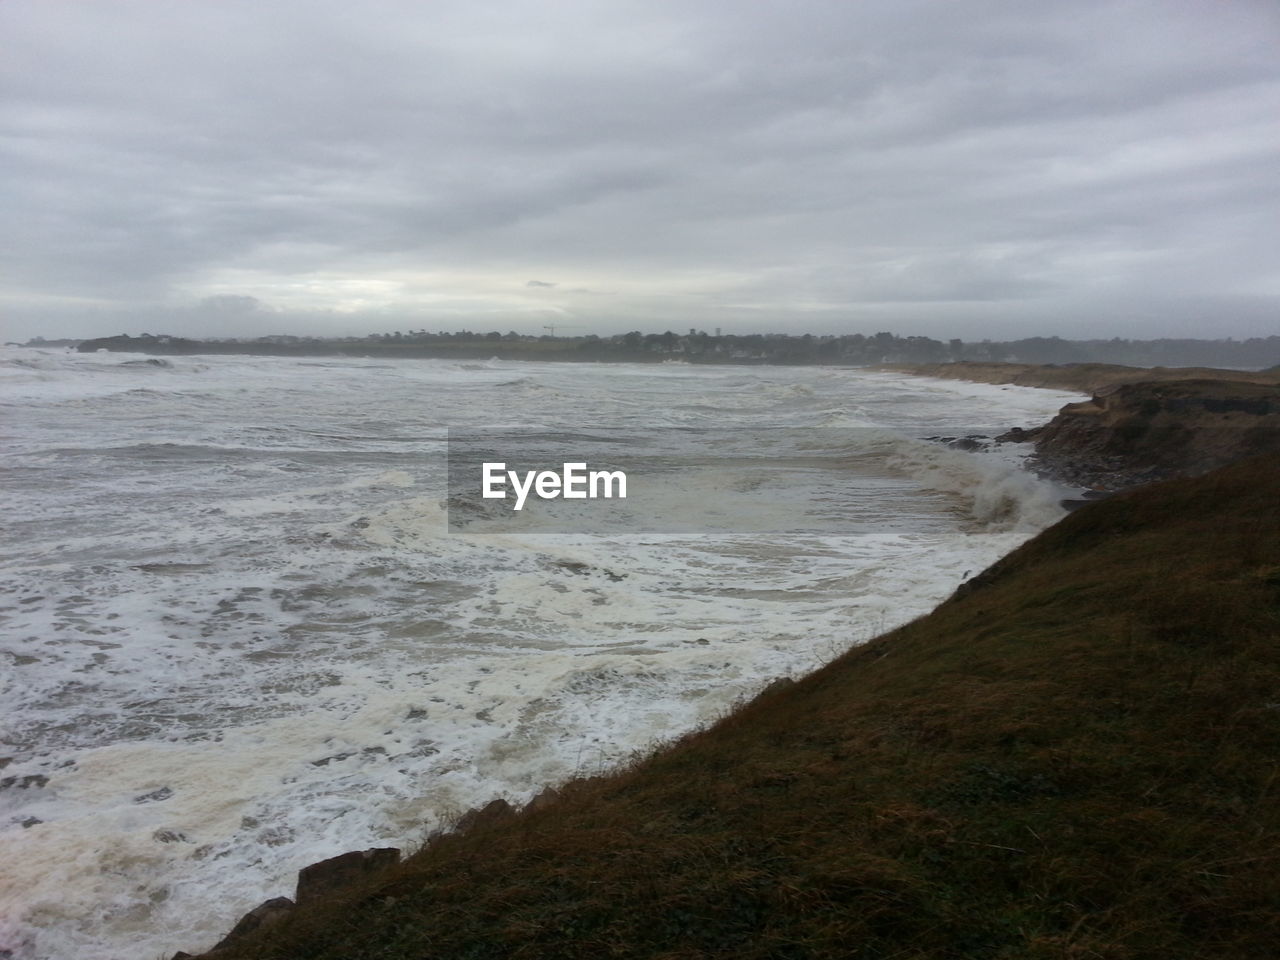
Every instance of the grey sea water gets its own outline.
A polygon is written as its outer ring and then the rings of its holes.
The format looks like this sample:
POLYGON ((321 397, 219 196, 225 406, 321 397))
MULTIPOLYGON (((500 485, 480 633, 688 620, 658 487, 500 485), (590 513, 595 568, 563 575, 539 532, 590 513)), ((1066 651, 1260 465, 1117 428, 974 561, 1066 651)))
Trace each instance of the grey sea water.
POLYGON ((926 612, 961 582, 1058 517, 1058 491, 1022 472, 1015 453, 964 454, 920 437, 1041 422, 1075 395, 902 377, 853 369, 197 357, 166 359, 6 348, 0 355, 4 512, 0 576, 0 947, 16 958, 129 958, 208 948, 248 907, 289 891, 298 867, 352 848, 412 844, 463 810, 499 795, 520 802, 547 784, 600 769, 717 717, 779 675, 803 673, 877 633, 926 612), (661 464, 633 456, 630 477, 663 474, 626 522, 562 521, 550 506, 514 525, 451 529, 446 437, 495 431, 559 437, 559 451, 585 430, 616 443, 641 435, 682 436, 686 445, 661 464), (723 523, 718 529, 653 522, 710 506, 723 523), (783 438, 766 456, 760 436, 783 438))

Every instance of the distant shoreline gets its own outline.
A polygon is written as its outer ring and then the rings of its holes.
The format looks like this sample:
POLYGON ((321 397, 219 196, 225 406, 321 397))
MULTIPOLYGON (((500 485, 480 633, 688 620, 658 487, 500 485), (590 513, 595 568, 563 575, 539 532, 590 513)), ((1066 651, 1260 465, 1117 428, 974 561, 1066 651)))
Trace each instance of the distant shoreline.
POLYGON ((631 332, 623 335, 567 337, 471 332, 374 334, 363 337, 327 338, 273 335, 249 339, 198 339, 167 335, 116 336, 75 341, 32 341, 16 346, 41 347, 65 346, 85 354, 102 351, 170 355, 332 356, 366 358, 422 358, 456 360, 527 360, 561 362, 682 363, 724 365, 805 365, 855 368, 880 367, 909 373, 992 382, 1085 389, 1094 384, 1160 378, 1162 369, 1184 371, 1166 376, 1181 378, 1192 369, 1199 378, 1234 379, 1259 367, 1280 368, 1280 337, 1242 341, 1155 340, 1118 342, 1097 340, 1068 341, 1057 338, 1035 338, 999 343, 970 343, 891 334, 823 336, 784 334, 715 335, 691 329, 687 335, 631 332))
POLYGON ((1067 364, 1062 365, 957 361, 950 363, 922 364, 886 364, 876 366, 876 370, 945 379, 955 379, 986 384, 1005 384, 1059 390, 1070 390, 1090 394, 1127 384, 1160 381, 1209 380, 1271 384, 1280 384, 1280 369, 1253 371, 1192 366, 1184 367, 1135 367, 1115 364, 1093 363, 1067 364))
POLYGON ((737 356, 721 354, 703 354, 669 353, 617 345, 604 341, 552 339, 526 341, 486 340, 409 342, 355 341, 348 342, 304 341, 295 343, 185 340, 181 338, 113 337, 82 341, 75 349, 80 353, 107 352, 130 352, 164 356, 235 355, 286 357, 309 357, 322 356, 367 359, 431 359, 481 361, 490 359, 549 362, 598 363, 673 363, 727 365, 787 365, 866 366, 841 359, 737 356))

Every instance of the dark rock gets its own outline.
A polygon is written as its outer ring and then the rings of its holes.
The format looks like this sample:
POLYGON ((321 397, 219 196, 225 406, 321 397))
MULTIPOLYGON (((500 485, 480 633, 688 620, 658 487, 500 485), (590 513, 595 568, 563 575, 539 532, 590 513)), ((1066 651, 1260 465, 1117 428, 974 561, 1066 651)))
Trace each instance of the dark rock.
POLYGON ((398 848, 372 848, 362 851, 352 851, 302 868, 298 873, 296 899, 299 904, 320 899, 369 875, 393 866, 399 862, 400 852, 398 848))
POLYGON ((349 758, 355 754, 352 752, 343 752, 311 761, 311 765, 319 767, 326 766, 332 762, 339 762, 349 758))
POLYGON ((535 811, 546 807, 554 803, 560 797, 560 793, 555 788, 547 787, 531 799, 524 809, 530 811, 535 811))
POLYGON ((608 569, 595 567, 581 561, 557 560, 550 562, 550 566, 556 567, 579 576, 590 576, 596 573, 602 574, 612 582, 620 582, 626 577, 608 569))
POLYGON ((1115 494, 1116 490, 1106 490, 1090 489, 1082 492, 1078 498, 1064 499, 1060 501, 1060 505, 1070 513, 1093 502, 1107 498, 1115 494))
POLYGON ((942 444, 954 449, 966 451, 977 451, 985 449, 989 446, 990 437, 975 434, 961 437, 936 435, 922 438, 926 441, 942 444))
MULTIPOLYGON (((214 954, 229 948, 253 932, 276 923, 294 909, 295 903, 287 897, 278 897, 266 901, 244 915, 226 936, 214 946, 210 952, 214 954)), ((178 954, 185 957, 190 955, 178 954)))
POLYGON ((1018 443, 1033 442, 1045 427, 1041 427, 1029 428, 1014 427, 1005 433, 1000 435, 995 438, 996 442, 1001 443, 1005 442, 1018 443))
POLYGON ((476 828, 493 824, 510 818, 516 812, 505 799, 495 799, 484 807, 479 809, 474 808, 466 812, 458 821, 454 827, 454 832, 459 834, 468 832, 476 828))
POLYGON ((133 803, 142 803, 163 801, 172 797, 173 793, 171 788, 165 786, 138 796, 133 799, 133 803))
POLYGON ((34 774, 18 777, 9 777, 0 779, 0 789, 16 788, 20 789, 41 788, 48 784, 50 778, 41 774, 34 774))
POLYGON ((759 695, 761 697, 780 692, 794 686, 796 681, 792 678, 788 676, 783 676, 775 679, 765 686, 759 695))

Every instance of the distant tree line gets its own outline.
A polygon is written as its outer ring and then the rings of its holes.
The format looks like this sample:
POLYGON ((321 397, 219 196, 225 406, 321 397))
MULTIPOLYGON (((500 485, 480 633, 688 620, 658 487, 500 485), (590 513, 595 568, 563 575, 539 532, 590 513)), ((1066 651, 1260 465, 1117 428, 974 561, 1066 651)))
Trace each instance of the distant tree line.
POLYGON ((960 361, 1000 361, 1053 364, 1103 362, 1145 366, 1251 366, 1280 364, 1280 336, 1239 340, 1163 339, 1149 340, 1123 339, 1068 340, 1058 337, 1033 337, 1007 341, 965 341, 955 338, 944 341, 922 336, 901 336, 890 332, 823 336, 776 333, 723 335, 692 329, 686 334, 632 332, 608 337, 536 335, 494 331, 483 333, 463 330, 453 332, 401 331, 371 335, 370 339, 385 343, 416 344, 445 343, 506 343, 535 342, 574 345, 578 350, 606 357, 622 354, 653 354, 707 362, 835 363, 840 364, 917 363, 960 361))
MULTIPOLYGON (((1146 366, 1211 366, 1256 369, 1280 364, 1280 336, 1234 340, 1165 339, 1147 340, 1122 339, 1066 340, 1059 337, 1035 337, 1004 341, 943 340, 884 332, 830 336, 783 334, 721 334, 692 329, 687 333, 643 333, 637 330, 608 337, 536 335, 507 332, 399 330, 360 337, 328 338, 277 334, 249 339, 191 339, 167 335, 120 336, 80 342, 79 350, 125 350, 150 353, 252 353, 276 355, 342 354, 372 356, 421 356, 651 362, 674 360, 697 363, 867 365, 889 363, 932 363, 962 361, 1007 361, 1040 364, 1099 362, 1146 366)), ((51 345, 36 338, 28 346, 51 345)))

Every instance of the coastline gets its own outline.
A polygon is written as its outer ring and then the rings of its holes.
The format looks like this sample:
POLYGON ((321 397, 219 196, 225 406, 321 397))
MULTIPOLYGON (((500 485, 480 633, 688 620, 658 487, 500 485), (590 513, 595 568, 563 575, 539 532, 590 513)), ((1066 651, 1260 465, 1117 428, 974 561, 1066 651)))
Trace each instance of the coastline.
POLYGON ((398 865, 352 873, 354 885, 328 888, 305 906, 264 908, 265 923, 205 957, 593 956, 765 956, 779 942, 802 944, 805 957, 844 957, 851 941, 877 956, 902 951, 918 957, 1057 956, 1194 958, 1211 942, 1220 955, 1263 957, 1273 940, 1280 810, 1261 802, 1270 781, 1266 758, 1280 721, 1263 707, 1280 678, 1273 600, 1280 560, 1280 456, 1240 463, 1201 478, 1151 485, 1078 511, 998 562, 929 615, 852 651, 799 682, 776 685, 718 723, 613 774, 573 782, 518 813, 495 803, 398 865))
MULTIPOLYGON (((13 860, 0 900, 45 905, 19 933, 19 956, 125 956, 212 944, 252 904, 290 890, 298 867, 354 848, 413 845, 442 821, 497 796, 524 802, 542 786, 614 763, 710 722, 777 676, 805 674, 841 649, 932 610, 968 571, 984 568, 1028 535, 1000 530, 972 538, 960 527, 943 550, 930 538, 872 538, 863 545, 772 544, 766 537, 749 557, 705 546, 638 548, 624 561, 606 539, 548 551, 534 542, 506 545, 496 561, 476 564, 466 542, 436 538, 428 492, 404 486, 413 453, 368 465, 364 446, 395 447, 409 429, 327 430, 326 411, 363 418, 350 385, 377 382, 380 406, 398 408, 412 424, 425 394, 438 398, 423 416, 469 407, 476 421, 493 417, 466 383, 575 422, 584 390, 666 398, 645 421, 679 422, 681 393, 733 411, 734 423, 781 414, 801 423, 814 419, 861 425, 862 402, 904 397, 889 405, 913 437, 920 425, 1021 422, 1046 416, 1060 404, 1053 394, 955 383, 921 391, 904 379, 802 370, 713 371, 598 367, 558 366, 441 369, 436 365, 381 366, 172 360, 164 365, 71 355, 35 358, 16 372, 54 402, 28 418, 27 449, 41 449, 67 428, 97 421, 88 448, 130 445, 135 419, 164 408, 171 428, 146 425, 105 477, 97 466, 86 476, 97 485, 139 475, 149 486, 148 519, 136 499, 117 498, 116 529, 169 542, 176 524, 185 545, 150 554, 107 539, 94 552, 116 562, 83 575, 97 594, 136 596, 139 608, 187 616, 161 650, 213 635, 219 650, 198 642, 190 675, 203 676, 199 701, 159 729, 168 742, 79 749, 4 774, 48 773, 47 788, 5 794, 41 823, 4 835, 13 860), (536 639, 556 649, 530 651, 513 690, 500 663, 507 650, 440 670, 423 642, 391 645, 386 685, 372 686, 362 643, 428 616, 417 581, 441 577, 441 552, 451 566, 476 570, 468 584, 518 587, 511 599, 544 604, 535 623, 505 622, 494 636, 536 639), (187 448, 153 445, 182 438, 188 409, 209 438, 200 458, 221 459, 219 441, 250 449, 288 442, 251 457, 273 466, 260 482, 216 491, 221 511, 185 519, 191 495, 187 448), (334 604, 355 569, 374 598, 398 598, 391 617, 311 630, 315 617, 372 611, 365 594, 334 604), (306 554, 301 572, 291 542, 275 536, 329 515, 345 547, 306 554), (221 722, 219 711, 242 690, 268 692, 250 701, 276 713, 249 725, 221 722), (284 399, 311 412, 283 431, 266 431, 284 399), (192 569, 215 536, 229 562, 192 569), (264 659, 262 650, 300 641, 306 657, 264 659), (87 788, 118 802, 68 808, 87 788), (277 707, 273 689, 298 677, 297 694, 277 707), (279 587, 301 608, 258 602, 279 587), (224 397, 207 426, 199 417, 209 395, 224 397), (144 903, 146 918, 113 907, 132 898, 144 903), (244 666, 243 680, 218 673, 227 663, 244 666), (342 455, 316 456, 317 445, 342 447, 342 455), (723 585, 714 604, 698 587, 723 585), (60 402, 70 393, 91 399, 79 405, 60 402), (247 584, 264 588, 259 598, 239 591, 247 584), (611 648, 619 633, 636 648, 611 648), (404 565, 384 573, 388 553, 404 565), (313 507, 314 487, 332 492, 313 507), (275 464, 307 468, 282 474, 275 464)), ((969 493, 993 471, 947 472, 944 464, 971 459, 912 441, 913 453, 893 471, 944 482, 938 510, 968 517, 969 493)), ((91 622, 134 638, 98 671, 102 702, 160 680, 134 666, 152 638, 131 619, 109 620, 103 610, 91 622)), ((470 627, 465 607, 435 614, 453 638, 470 627)), ((59 576, 32 575, 24 595, 41 596, 59 576)), ((55 667, 16 671, 33 681, 60 677, 55 667)), ((851 496, 882 500, 882 489, 857 485, 851 496)), ((985 485, 986 493, 1021 500, 1021 490, 985 485)), ((33 488, 32 506, 61 501, 33 488)))
POLYGON ((1002 384, 1090 393, 1096 393, 1125 384, 1140 382, 1189 380, 1193 379, 1270 384, 1280 384, 1280 372, 1274 369, 1255 371, 1202 367, 1156 367, 1146 368, 1104 363, 1050 364, 960 361, 949 363, 917 364, 881 364, 874 369, 940 379, 957 379, 981 383, 1002 384))
POLYGON ((1086 401, 1066 404, 1048 423, 1016 427, 996 438, 996 442, 1032 443, 1036 446, 1028 465, 1047 479, 1100 492, 1113 492, 1154 481, 1200 475, 1244 458, 1280 451, 1280 371, 1239 371, 1203 368, 1137 368, 1090 364, 1059 366, 959 363, 924 367, 894 368, 904 374, 983 383, 1002 383, 1046 389, 1079 389, 1091 395, 1086 401))
MULTIPOLYGON (((1209 622, 1223 610, 1201 611, 1203 587, 1229 559, 1216 545, 1210 550, 1196 550, 1193 528, 1228 526, 1246 547, 1247 561, 1267 567, 1260 550, 1269 533, 1280 528, 1272 496, 1280 460, 1274 456, 1222 469, 1208 477, 1144 487, 1080 511, 1036 537, 961 586, 952 597, 922 619, 884 635, 797 682, 785 679, 773 684, 751 702, 708 730, 693 732, 628 769, 565 784, 559 791, 549 789, 520 811, 499 800, 463 816, 454 832, 430 837, 426 845, 402 863, 391 863, 395 856, 375 851, 352 852, 302 871, 335 878, 321 895, 307 892, 301 876, 297 905, 285 899, 272 900, 247 914, 240 927, 207 957, 379 956, 375 950, 359 951, 364 941, 379 939, 383 924, 405 922, 386 918, 398 915, 401 901, 413 902, 414 917, 436 916, 442 909, 455 919, 463 904, 450 894, 439 903, 421 897, 423 891, 459 890, 466 885, 480 886, 482 900, 497 895, 503 905, 507 895, 493 892, 508 881, 493 881, 486 868, 477 874, 474 864, 485 863, 520 876, 538 872, 507 850, 561 850, 545 863, 561 857, 565 845, 575 851, 569 869, 597 879, 582 882, 599 885, 621 884, 628 891, 624 899, 600 904, 581 891, 579 903, 593 903, 586 911, 614 927, 624 924, 638 941, 624 950, 615 942, 615 953, 626 956, 657 956, 650 948, 639 949, 639 942, 651 934, 630 917, 636 879, 624 860, 650 861, 649 842, 673 843, 691 809, 706 810, 694 819, 725 816, 725 797, 741 791, 763 792, 750 802, 752 823, 762 818, 792 819, 782 806, 799 806, 830 825, 840 822, 842 813, 831 807, 831 790, 841 793, 840 780, 881 753, 882 735, 860 729, 851 734, 859 746, 836 754, 841 762, 826 761, 831 770, 823 797, 797 798, 798 784, 814 775, 813 768, 799 764, 787 753, 774 750, 761 758, 758 741, 790 744, 791 751, 813 751, 813 741, 828 742, 819 718, 832 716, 831 698, 839 684, 833 677, 843 673, 842 681, 862 683, 881 670, 882 659, 903 671, 892 680, 915 688, 924 676, 965 687, 976 663, 987 685, 999 690, 999 717, 983 708, 978 711, 980 722, 959 745, 953 729, 970 703, 939 697, 934 707, 917 700, 898 701, 883 715, 896 717, 923 708, 930 719, 913 737, 915 748, 927 754, 936 749, 960 753, 966 762, 951 768, 959 778, 941 792, 960 792, 939 802, 937 792, 920 783, 912 801, 920 811, 907 821, 894 821, 887 830, 899 835, 889 860, 877 845, 877 830, 867 833, 868 822, 885 816, 868 808, 854 821, 861 843, 845 853, 860 871, 874 858, 873 880, 859 879, 854 885, 887 884, 897 892, 883 900, 864 891, 861 903, 877 917, 894 917, 898 932, 882 942, 886 949, 913 942, 920 956, 985 956, 984 951, 953 953, 949 942, 929 942, 923 931, 907 933, 911 909, 937 913, 939 907, 918 891, 907 895, 901 861, 921 864, 902 853, 901 843, 947 851, 954 865, 957 844, 1003 852, 1006 868, 1019 859, 1047 855, 1052 845, 1055 858, 1086 862, 1088 843, 1074 850, 1075 830, 1084 828, 1078 814, 1049 813, 1069 791, 1062 787, 1061 772, 1051 765, 1036 772, 1010 773, 1004 746, 992 753, 989 741, 997 730, 1018 730, 1015 740, 1048 724, 1039 702, 1028 698, 1023 709, 1014 687, 1020 683, 1043 693, 1047 669, 1058 670, 1061 655, 1092 684, 1097 676, 1083 661, 1093 657, 1113 662, 1116 625, 1127 618, 1116 614, 1136 603, 1153 624, 1144 628, 1156 641, 1228 628, 1252 634, 1271 628, 1265 619, 1234 614, 1217 626, 1209 622), (1141 575, 1121 605, 1122 587, 1101 577, 1100 571, 1129 566, 1135 559, 1133 539, 1145 540, 1144 563, 1183 564, 1194 555, 1192 576, 1173 567, 1141 575), (703 764, 716 771, 720 781, 700 788, 712 792, 703 795, 682 785, 682 776, 702 781, 693 771, 703 764), (363 928, 360 944, 348 938, 341 949, 358 951, 350 954, 327 952, 334 929, 363 928), (1101 624, 1103 647, 1084 642, 1077 625, 1082 613, 1101 624), (1022 827, 1045 849, 1036 852, 1023 834, 1007 834, 1023 823, 1017 816, 1029 803, 1046 807, 1022 827), (1034 655, 1016 640, 1018 633, 1046 637, 1047 649, 1034 655), (798 735, 778 717, 805 714, 808 734, 798 735), (982 824, 977 833, 955 830, 959 814, 975 816, 982 824), (995 619, 1002 637, 994 656, 982 653, 995 619), (1181 549, 1165 546, 1151 553, 1150 541, 1192 537, 1181 549), (1071 616, 1045 618, 1043 608, 1067 602, 1071 616), (637 790, 653 799, 642 814, 629 799, 637 790), (1211 508, 1190 510, 1188 504, 1201 504, 1208 489, 1220 500, 1211 508), (1186 580, 1183 594, 1167 595, 1167 578, 1186 580), (1030 657, 1036 666, 1033 675, 1022 674, 1012 664, 1030 657), (969 641, 941 632, 938 624, 954 624, 947 630, 969 631, 969 641), (1070 576, 1040 570, 1040 564, 1053 568, 1058 560, 1066 564, 1070 576), (981 762, 971 755, 976 741, 988 742, 981 762), (1067 598, 1082 593, 1091 603, 1073 605, 1067 598), (608 825, 605 836, 599 835, 601 816, 608 825), (1057 845, 1047 843, 1045 834, 1057 834, 1057 845), (1059 832, 1064 824, 1073 825, 1065 836, 1059 832), (935 662, 940 657, 944 665, 940 675, 935 662), (992 724, 993 731, 983 731, 980 724, 992 724), (1001 821, 1012 816, 1012 828, 1001 821), (1090 655, 1082 658, 1082 643, 1090 655)), ((440 956, 501 956, 497 951, 513 934, 504 926, 504 911, 491 902, 483 923, 473 918, 440 935, 448 943, 457 942, 457 953, 445 952, 440 956)), ((1072 724, 1089 724, 1078 704, 1097 692, 1071 686, 1078 679, 1068 674, 1063 685, 1071 692, 1051 696, 1054 722, 1062 724, 1061 732, 1045 739, 1038 732, 1031 740, 1055 757, 1064 739, 1070 739, 1078 752, 1086 749, 1070 731, 1072 724)), ((1045 934, 1044 945, 1055 944, 1055 949, 1091 949, 1104 956, 1105 925, 1092 924, 1087 909, 1075 916, 1072 929, 1082 935, 1063 939, 1045 934)), ((1130 789, 1122 799, 1111 793, 1117 772, 1090 782, 1092 775, 1084 776, 1091 804, 1113 802, 1121 819, 1145 809, 1130 789)), ((891 795, 920 775, 915 757, 899 756, 897 772, 885 771, 880 785, 891 795)), ((776 833, 753 832, 740 821, 723 820, 714 833, 725 838, 741 830, 741 837, 770 850, 778 844, 776 833)), ((565 956, 591 956, 571 925, 559 927, 564 937, 538 941, 565 956)), ((1014 385, 1069 389, 1055 372, 1046 377, 1024 370, 987 372, 1022 380, 1014 385)), ((980 921, 969 915, 947 918, 953 936, 972 936, 971 926, 988 927, 995 917, 980 921)), ((699 909, 713 912, 724 896, 742 896, 721 877, 703 877, 718 893, 699 909)), ((1166 956, 1193 956, 1199 948, 1193 937, 1178 945, 1167 939, 1166 956)), ((970 862, 954 877, 944 868, 935 882, 981 882, 963 872, 976 867, 970 862)), ((692 930, 666 930, 663 950, 684 943, 692 930)), ((1243 943, 1261 935, 1261 925, 1245 922, 1236 932, 1243 943)), ((757 858, 738 851, 739 869, 764 870, 757 858)), ((1185 828, 1206 833, 1208 815, 1195 814, 1185 828)), ((835 947, 815 941, 810 956, 836 956, 835 947)), ((528 905, 540 901, 535 889, 540 882, 530 878, 524 896, 528 905)), ((1099 390, 1112 392, 1135 381, 1108 379, 1099 390)), ((1159 685, 1170 682, 1162 663, 1148 679, 1159 685)), ((670 854, 664 866, 685 868, 684 853, 670 854)), ((774 919, 791 925, 807 914, 803 909, 774 919)), ((1072 382, 1073 386, 1097 382, 1095 370, 1072 382)), ((1215 838, 1214 845, 1246 843, 1234 833, 1230 839, 1215 838)), ((1165 652, 1158 641, 1149 653, 1158 662, 1165 652)), ((1117 486, 1127 486, 1157 477, 1127 478, 1117 486)), ((678 886, 663 896, 686 897, 678 886)), ((736 927, 731 937, 756 936, 736 927)), ((1042 864, 1038 869, 1050 876, 1055 868, 1042 864)), ((1270 652, 1260 649, 1255 651, 1264 663, 1270 652)), ((1110 895, 1119 901, 1124 895, 1118 887, 1110 895)), ((975 382, 1016 382, 976 378, 975 382)), ((1170 376, 1156 383, 1187 379, 1170 376)), ((845 688, 843 696, 856 696, 852 688, 845 688)), ((831 880, 819 874, 821 888, 831 880)), ((652 905, 643 902, 638 908, 642 913, 652 905)), ((661 926, 651 912, 648 922, 661 926)), ((806 846, 811 858, 818 847, 806 846)), ((1225 701, 1213 709, 1228 709, 1225 701)), ((836 842, 828 834, 822 843, 836 842)), ((1025 941, 1018 949, 1033 949, 1025 941)), ((544 902, 534 913, 547 909, 544 902)))
MULTIPOLYGON (((986 398, 988 412, 1004 411, 1006 415, 987 419, 985 433, 999 432, 989 426, 995 423, 1038 421, 1049 418, 1062 402, 1057 395, 1026 387, 1005 387, 955 382, 936 381, 931 384, 911 385, 909 377, 897 375, 858 375, 852 380, 869 385, 866 397, 872 401, 902 393, 904 397, 918 399, 923 405, 920 410, 931 410, 938 419, 932 422, 927 419, 910 420, 909 436, 919 436, 923 427, 932 428, 934 423, 947 423, 954 426, 974 421, 961 418, 960 410, 967 409, 964 405, 978 398, 986 398)), ((290 857, 285 871, 279 871, 269 887, 260 886, 248 892, 247 883, 243 889, 236 889, 236 871, 228 872, 224 861, 222 874, 216 878, 223 883, 215 896, 203 896, 203 902, 219 910, 215 922, 210 922, 214 915, 206 910, 193 911, 195 917, 204 914, 203 934, 195 943, 208 944, 229 928, 237 915, 255 902, 273 894, 290 892, 292 874, 300 864, 316 861, 352 847, 390 844, 410 850, 422 833, 436 825, 436 821, 420 821, 417 830, 410 826, 406 832, 392 835, 384 834, 360 835, 344 829, 341 836, 335 831, 334 842, 325 847, 306 851, 310 855, 290 857)), ((845 418, 861 414, 860 408, 852 403, 842 404, 838 397, 847 397, 852 381, 850 375, 822 374, 812 377, 779 373, 766 374, 762 370, 761 375, 776 385, 760 398, 760 405, 767 405, 778 399, 785 403, 796 403, 804 408, 837 413, 845 418), (801 392, 792 384, 797 378, 820 390, 819 399, 814 399, 806 392, 801 392)), ((212 372, 202 366, 175 361, 172 365, 124 365, 117 367, 94 363, 90 365, 103 380, 111 375, 110 388, 118 392, 137 385, 158 388, 171 383, 184 391, 194 387, 200 390, 208 390, 206 385, 186 383, 194 371, 202 380, 212 380, 212 372)), ((146 786, 148 792, 144 794, 142 787, 125 797, 137 795, 149 804, 138 809, 146 815, 155 810, 163 812, 167 823, 152 825, 179 830, 185 827, 169 812, 185 797, 191 784, 187 779, 176 781, 170 778, 175 774, 164 774, 166 779, 146 786), (177 797, 167 801, 163 810, 149 801, 151 787, 158 788, 162 785, 173 787, 177 797)), ((709 646, 697 646, 693 638, 702 635, 706 627, 705 614, 699 612, 690 620, 688 638, 682 642, 690 644, 690 652, 702 657, 723 657, 712 665, 718 668, 729 648, 722 655, 717 649, 720 640, 733 640, 738 643, 759 624, 733 617, 721 624, 722 630, 719 634, 707 633, 712 638, 709 646)), ((816 623, 796 632, 789 640, 790 645, 810 643, 804 634, 817 635, 823 638, 823 646, 830 650, 824 660, 829 659, 850 638, 851 626, 857 618, 843 615, 831 623, 831 628, 816 623)), ((407 711, 407 705, 418 706, 423 695, 412 701, 402 700, 406 708, 386 712, 387 723, 368 730, 372 735, 368 739, 351 741, 358 746, 375 746, 383 743, 378 736, 383 730, 400 738, 418 730, 417 710, 407 711)), ((988 568, 999 556, 1007 555, 1013 544, 1007 543, 999 549, 991 551, 978 562, 953 565, 954 577, 946 584, 942 584, 928 603, 913 611, 912 616, 923 616, 934 611, 959 580, 962 568, 972 567, 975 572, 988 568)), ((503 788, 490 786, 483 791, 477 790, 449 810, 460 810, 477 805, 483 806, 492 796, 504 796, 513 803, 533 796, 538 784, 559 782, 561 777, 539 777, 528 782, 528 792, 504 792, 503 788)), ((334 780, 335 764, 345 764, 335 770, 340 775, 362 762, 359 758, 349 762, 342 760, 339 748, 326 747, 323 752, 317 751, 311 756, 328 763, 317 776, 317 782, 334 780)), ((524 393, 532 390, 534 386, 524 379, 512 380, 510 373, 464 370, 458 375, 469 380, 498 380, 512 393, 524 393)), ((867 595, 875 595, 875 589, 868 591, 866 582, 850 578, 842 593, 848 602, 858 602, 857 598, 867 595)), ((255 364, 237 364, 230 368, 237 372, 227 386, 242 386, 261 365, 255 364)), ((803 608, 803 601, 797 606, 798 597, 780 598, 779 612, 794 620, 803 608)), ((706 683, 715 686, 731 682, 724 671, 714 669, 705 674, 705 679, 695 678, 692 682, 699 684, 706 683)), ((547 366, 540 371, 553 383, 561 383, 555 378, 569 378, 570 368, 547 366)), ((366 817, 373 808, 353 792, 350 797, 353 814, 366 817)), ((140 839, 151 844, 166 843, 161 851, 181 854, 183 849, 151 835, 149 829, 140 839)), ((592 586, 592 582, 578 583, 581 574, 571 572, 566 578, 570 596, 576 596, 579 588, 592 586)), ((153 393, 131 390, 121 395, 140 405, 149 403, 153 393)), ((812 665, 777 669, 768 675, 773 676, 807 674, 812 665)), ((179 913, 189 910, 174 897, 164 924, 172 923, 179 913)), ((58 829, 55 816, 48 825, 31 832, 33 838, 37 832, 49 834, 58 829)), ((662 371, 682 382, 694 371, 686 370, 662 371)), ((261 853, 267 856, 281 856, 281 847, 262 847, 261 853)), ((499 727, 507 729, 509 713, 505 712, 495 718, 499 727)), ((594 585, 608 592, 627 588, 610 586, 611 580, 594 585)), ((185 944, 181 938, 161 945, 169 950, 185 944)), ((62 835, 62 842, 70 849, 75 839, 69 832, 62 835)), ((300 383, 310 382, 307 370, 296 372, 300 383)), ((388 493, 389 499, 399 504, 406 494, 388 493)), ((958 454, 942 454, 941 459, 948 461, 962 459, 958 454)), ((860 628, 856 631, 856 639, 862 639, 877 631, 862 632, 860 628)), ((924 449, 925 460, 932 463, 934 450, 924 449)), ((251 869, 245 869, 242 880, 248 881, 254 875, 251 869)), ((913 578, 918 580, 923 569, 917 568, 910 571, 913 578)), ((895 626, 906 621, 906 617, 891 621, 887 626, 895 626)), ((377 515, 362 509, 360 516, 371 516, 377 521, 377 515)), ((16 870, 31 869, 28 864, 16 863, 16 870)), ((730 380, 725 388, 732 394, 735 380, 730 380)), ((472 717, 469 709, 459 712, 464 719, 472 717)), ((582 767, 578 766, 564 776, 581 773, 582 767)), ((253 520, 249 527, 257 530, 261 520, 253 520)), ((342 730, 351 731, 350 723, 344 719, 342 730)), ((488 705, 477 701, 473 709, 480 709, 488 705)), ((739 645, 731 648, 736 654, 745 649, 739 645)), ((413 395, 417 396, 420 389, 414 382, 413 395)), ((431 789, 433 782, 424 779, 423 784, 431 789)), ((365 879, 376 884, 382 882, 370 877, 365 879)), ((336 484, 342 477, 333 477, 330 482, 336 484)), ((557 630, 563 628, 565 624, 551 626, 557 630)), ((176 494, 182 496, 181 488, 175 487, 176 494)), ((578 370, 574 368, 572 374, 576 381, 578 370)), ((1065 399, 1075 399, 1077 395, 1067 395, 1065 399)), ((445 718, 437 714, 435 722, 445 718)), ((157 941, 153 938, 147 941, 151 945, 157 941)), ((367 529, 362 520, 360 530, 367 529)), ((602 558, 600 563, 608 565, 608 561, 602 558)), ((67 777, 78 775, 72 770, 67 777)), ((376 522, 373 529, 382 530, 376 522)), ((152 955, 159 956, 159 951, 153 950, 152 955)), ((388 744, 389 753, 395 749, 388 744)), ((251 761, 245 760, 247 770, 251 761)), ((251 415, 247 421, 255 423, 251 415)), ((96 393, 96 388, 85 392, 96 393)), ((630 581, 631 586, 636 586, 636 581, 630 581)), ((596 607, 585 607, 593 612, 596 607)), ((780 629, 787 628, 779 622, 780 629)), ((394 380, 387 388, 394 387, 394 380)), ((177 776, 185 777, 185 772, 177 776)))

